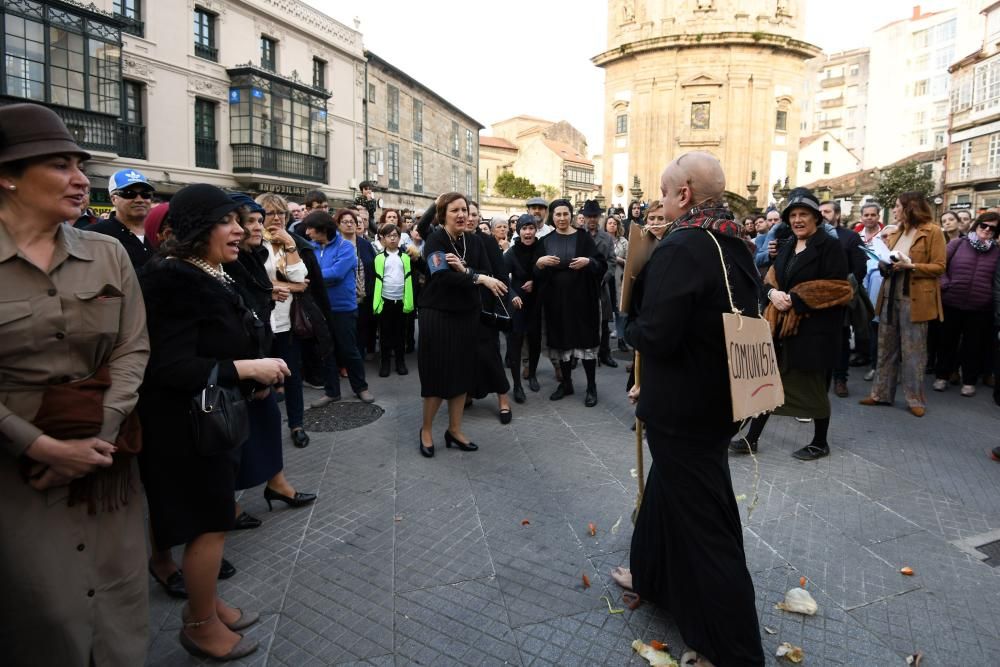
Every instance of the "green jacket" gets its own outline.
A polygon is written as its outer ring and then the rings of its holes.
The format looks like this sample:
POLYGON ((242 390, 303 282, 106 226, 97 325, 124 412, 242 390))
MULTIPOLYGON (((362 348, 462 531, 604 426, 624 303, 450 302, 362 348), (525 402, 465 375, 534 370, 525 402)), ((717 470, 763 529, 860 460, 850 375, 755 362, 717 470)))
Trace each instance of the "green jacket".
MULTIPOLYGON (((373 300, 373 312, 377 315, 381 313, 384 303, 382 293, 384 270, 387 252, 384 251, 376 255, 374 263, 375 269, 375 284, 373 300)), ((404 270, 404 280, 403 313, 411 313, 414 309, 414 297, 412 280, 411 259, 407 252, 399 251, 404 270)))

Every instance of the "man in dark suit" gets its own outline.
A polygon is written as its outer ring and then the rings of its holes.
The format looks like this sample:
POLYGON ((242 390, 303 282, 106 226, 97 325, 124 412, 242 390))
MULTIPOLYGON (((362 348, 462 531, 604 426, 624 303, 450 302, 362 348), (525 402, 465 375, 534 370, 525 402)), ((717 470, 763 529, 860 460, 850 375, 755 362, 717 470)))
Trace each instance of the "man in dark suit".
MULTIPOLYGON (((867 257, 861 247, 863 243, 858 233, 842 225, 840 201, 835 200, 823 202, 820 206, 820 211, 824 221, 832 225, 847 256, 849 273, 854 279, 855 292, 854 301, 863 298, 863 290, 858 288, 863 284, 867 271, 867 257)), ((851 307, 846 310, 841 342, 840 360, 833 372, 834 392, 839 398, 849 396, 847 385, 850 350, 850 312, 861 305, 852 301, 851 307)), ((855 332, 855 350, 868 350, 868 330, 857 328, 855 332)))
POLYGON ((643 289, 637 315, 627 324, 626 339, 642 356, 643 369, 638 397, 637 416, 645 422, 652 462, 632 540, 629 569, 616 568, 611 575, 623 587, 632 588, 642 599, 665 607, 675 619, 687 645, 714 665, 764 665, 764 658, 755 606, 753 583, 746 566, 741 523, 728 468, 728 445, 738 426, 733 422, 726 348, 721 314, 731 310, 719 248, 723 255, 734 305, 747 316, 757 317, 762 285, 752 255, 752 244, 742 239, 740 226, 724 203, 725 178, 719 160, 706 152, 685 153, 667 167, 660 179, 666 218, 673 221, 670 233, 659 242, 641 276, 643 289))

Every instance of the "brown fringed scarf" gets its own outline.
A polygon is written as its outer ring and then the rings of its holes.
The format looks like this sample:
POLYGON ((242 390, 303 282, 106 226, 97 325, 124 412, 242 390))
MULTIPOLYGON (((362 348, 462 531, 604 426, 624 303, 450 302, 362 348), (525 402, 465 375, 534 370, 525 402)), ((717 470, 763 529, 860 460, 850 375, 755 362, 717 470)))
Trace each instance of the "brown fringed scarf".
MULTIPOLYGON (((98 434, 103 424, 103 400, 105 392, 111 385, 110 368, 105 364, 92 376, 82 380, 47 387, 43 393, 42 402, 33 423, 47 435, 61 440, 90 438, 98 434)), ((112 465, 70 482, 68 505, 72 506, 86 501, 89 515, 96 514, 99 501, 104 511, 113 511, 121 505, 127 505, 131 481, 130 476, 132 457, 138 454, 141 448, 141 432, 137 414, 133 412, 124 421, 114 444, 117 448, 112 465)), ((22 474, 26 481, 37 463, 26 457, 22 463, 22 474)))
MULTIPOLYGON (((806 305, 815 310, 824 309, 849 304, 853 296, 853 289, 847 280, 838 280, 829 279, 808 281, 798 284, 788 292, 798 296, 806 305)), ((799 314, 793 309, 781 312, 772 303, 768 303, 763 315, 769 323, 772 335, 776 339, 797 335, 800 320, 809 317, 809 313, 799 314)), ((769 270, 764 280, 765 285, 780 290, 773 265, 769 270)))

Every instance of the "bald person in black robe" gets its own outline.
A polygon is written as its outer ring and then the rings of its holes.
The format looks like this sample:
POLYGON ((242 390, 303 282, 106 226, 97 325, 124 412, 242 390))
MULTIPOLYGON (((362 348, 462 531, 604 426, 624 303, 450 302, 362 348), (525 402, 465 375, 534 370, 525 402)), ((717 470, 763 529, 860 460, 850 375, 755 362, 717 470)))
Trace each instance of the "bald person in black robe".
POLYGON ((698 654, 695 664, 722 667, 762 666, 764 662, 752 580, 746 566, 741 523, 728 466, 728 445, 738 426, 733 422, 724 335, 721 314, 730 310, 716 239, 725 257, 734 304, 747 316, 757 315, 760 283, 749 246, 739 235, 739 226, 723 203, 725 181, 719 160, 707 153, 695 152, 683 155, 668 166, 660 179, 666 218, 673 221, 670 233, 658 244, 644 270, 644 290, 637 316, 626 325, 626 340, 642 355, 643 369, 636 416, 645 422, 652 461, 632 539, 629 569, 616 567, 611 576, 623 587, 632 588, 641 600, 665 607, 673 617, 687 646, 698 654))

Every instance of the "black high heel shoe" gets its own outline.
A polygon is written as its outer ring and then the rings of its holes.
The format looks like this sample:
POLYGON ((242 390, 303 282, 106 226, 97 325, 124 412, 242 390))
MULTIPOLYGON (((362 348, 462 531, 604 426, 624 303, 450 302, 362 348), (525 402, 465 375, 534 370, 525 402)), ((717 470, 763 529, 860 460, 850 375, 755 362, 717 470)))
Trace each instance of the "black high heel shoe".
POLYGON ((429 447, 424 445, 422 439, 422 427, 418 432, 418 439, 420 452, 424 457, 431 458, 434 456, 434 447, 432 443, 429 447))
POLYGON ((463 443, 455 438, 450 432, 449 430, 445 430, 445 435, 446 447, 449 448, 453 445, 462 451, 477 451, 479 446, 472 442, 467 443, 463 443))
POLYGON ((293 497, 283 495, 273 490, 269 487, 265 486, 264 497, 268 505, 269 511, 272 511, 272 501, 281 501, 294 508, 302 507, 311 503, 317 499, 316 494, 304 493, 296 492, 293 497))

